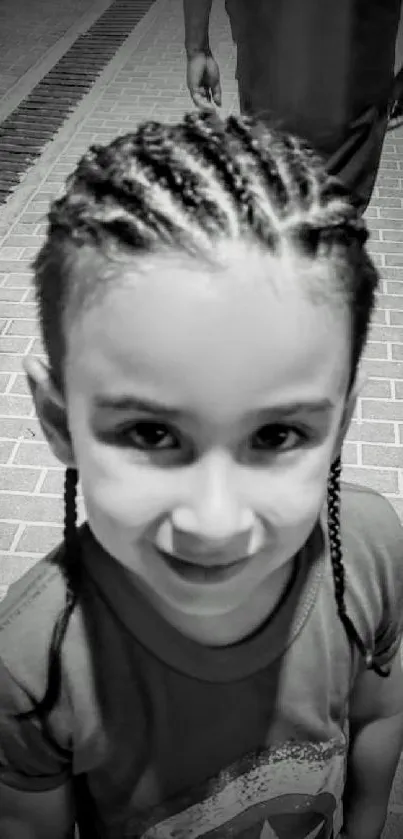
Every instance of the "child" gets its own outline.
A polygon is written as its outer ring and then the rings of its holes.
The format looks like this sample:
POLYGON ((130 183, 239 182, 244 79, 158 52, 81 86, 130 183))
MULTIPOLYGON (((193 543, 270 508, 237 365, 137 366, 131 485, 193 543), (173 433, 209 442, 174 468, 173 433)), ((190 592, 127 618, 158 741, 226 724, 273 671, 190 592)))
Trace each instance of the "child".
POLYGON ((107 146, 91 148, 69 180, 65 196, 52 204, 48 236, 35 262, 35 278, 47 363, 30 358, 27 372, 37 411, 53 451, 66 467, 65 543, 13 585, 0 610, 0 839, 62 839, 78 824, 81 839, 257 837, 379 839, 402 743, 403 682, 399 651, 403 609, 402 528, 389 503, 370 490, 340 485, 340 451, 359 387, 357 368, 367 334, 378 276, 365 248, 366 229, 344 188, 328 176, 318 158, 297 139, 262 127, 248 119, 197 114, 173 126, 150 122, 107 146), (75 505, 79 474, 88 523, 77 528, 75 505))

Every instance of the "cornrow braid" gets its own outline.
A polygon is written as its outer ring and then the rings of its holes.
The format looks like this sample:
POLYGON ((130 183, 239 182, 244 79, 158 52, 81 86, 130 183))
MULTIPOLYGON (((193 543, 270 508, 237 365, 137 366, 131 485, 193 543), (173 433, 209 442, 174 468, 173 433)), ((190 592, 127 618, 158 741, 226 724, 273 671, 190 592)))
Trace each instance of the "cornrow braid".
POLYGON ((340 486, 341 462, 339 457, 332 465, 328 483, 328 501, 327 499, 329 544, 334 583, 336 603, 339 617, 349 638, 357 648, 364 660, 368 670, 373 670, 378 676, 386 678, 390 675, 390 670, 380 668, 373 659, 372 651, 365 646, 346 610, 345 601, 345 570, 342 557, 342 550, 340 532, 340 486))
POLYGON ((219 230, 229 232, 228 215, 218 203, 208 189, 208 182, 199 166, 193 170, 189 165, 192 159, 189 155, 187 161, 184 153, 186 149, 177 140, 175 128, 170 131, 159 123, 149 122, 140 126, 137 135, 137 159, 152 181, 166 188, 184 210, 204 223, 205 228, 213 234, 219 230))
POLYGON ((265 180, 265 185, 270 184, 270 189, 272 193, 277 212, 282 212, 286 210, 289 202, 289 195, 283 180, 280 174, 279 165, 275 158, 274 154, 270 154, 270 149, 268 145, 260 142, 253 121, 246 117, 242 119, 233 115, 228 118, 227 124, 230 134, 238 139, 246 153, 254 158, 265 180))
POLYGON ((212 120, 211 113, 189 114, 185 116, 183 134, 185 140, 198 150, 200 157, 213 167, 216 173, 222 180, 236 205, 240 221, 240 231, 245 232, 254 232, 265 244, 271 251, 275 250, 278 243, 278 235, 269 214, 262 215, 252 187, 250 167, 241 167, 238 150, 231 148, 230 135, 227 128, 219 121, 212 120))
POLYGON ((64 505, 65 509, 64 534, 64 554, 63 561, 60 565, 66 581, 66 600, 64 608, 58 617, 54 626, 51 639, 48 661, 47 684, 44 696, 39 703, 35 703, 33 709, 17 716, 22 719, 28 719, 34 716, 44 718, 49 714, 59 699, 61 686, 61 650, 70 619, 79 597, 81 577, 81 547, 77 527, 77 508, 76 504, 78 473, 75 469, 67 468, 65 475, 64 505))

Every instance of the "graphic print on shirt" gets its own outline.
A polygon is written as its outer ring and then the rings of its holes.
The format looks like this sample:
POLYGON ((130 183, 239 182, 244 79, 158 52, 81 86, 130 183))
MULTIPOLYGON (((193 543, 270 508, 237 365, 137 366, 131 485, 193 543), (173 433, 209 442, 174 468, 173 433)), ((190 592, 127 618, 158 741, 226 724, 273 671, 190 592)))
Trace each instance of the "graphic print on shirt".
POLYGON ((324 743, 312 744, 290 742, 276 748, 265 749, 237 761, 210 781, 191 791, 154 809, 150 818, 133 825, 129 835, 141 839, 246 839, 336 839, 342 827, 341 800, 344 786, 345 766, 345 746, 337 740, 324 743))

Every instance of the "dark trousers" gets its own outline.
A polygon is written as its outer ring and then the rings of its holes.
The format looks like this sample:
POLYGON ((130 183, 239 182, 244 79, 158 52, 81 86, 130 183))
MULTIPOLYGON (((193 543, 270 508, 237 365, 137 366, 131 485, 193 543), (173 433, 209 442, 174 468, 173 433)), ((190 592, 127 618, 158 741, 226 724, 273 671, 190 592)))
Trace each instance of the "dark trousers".
POLYGON ((226 0, 234 40, 237 45, 237 74, 241 111, 303 137, 323 156, 331 173, 339 177, 352 192, 360 209, 364 211, 371 197, 379 166, 386 129, 393 82, 395 46, 402 0, 276 0, 226 0))

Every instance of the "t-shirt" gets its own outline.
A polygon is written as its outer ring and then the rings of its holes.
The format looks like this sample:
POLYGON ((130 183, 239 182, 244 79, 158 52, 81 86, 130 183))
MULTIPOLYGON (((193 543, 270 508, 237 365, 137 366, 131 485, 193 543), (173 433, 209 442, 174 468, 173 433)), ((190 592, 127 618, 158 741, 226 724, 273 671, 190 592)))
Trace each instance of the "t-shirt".
POLYGON ((377 172, 387 119, 387 109, 392 90, 395 48, 402 0, 283 0, 225 0, 238 50, 237 76, 239 81, 241 110, 281 125, 284 129, 300 135, 327 158, 331 172, 340 176, 365 204, 369 200, 377 172))
MULTIPOLYGON (((47 722, 17 720, 14 715, 31 707, 31 699, 42 699, 46 682, 48 648, 55 619, 63 605, 66 590, 59 567, 60 549, 44 559, 13 585, 0 607, 0 782, 22 790, 48 790, 73 779, 79 811, 80 836, 84 839, 224 839, 235 836, 287 839, 329 839, 340 832, 347 748, 349 693, 363 664, 337 616, 324 514, 297 558, 295 574, 285 598, 260 630, 241 642, 225 648, 209 648, 185 637, 167 623, 138 592, 125 569, 101 548, 86 525, 80 530, 83 552, 83 578, 80 599, 71 619, 63 647, 61 696, 47 722)), ((403 538, 401 525, 390 504, 374 492, 346 485, 342 492, 342 539, 347 579, 346 601, 349 614, 365 643, 374 647, 378 663, 385 666, 395 655, 400 642, 403 607, 403 538)))

